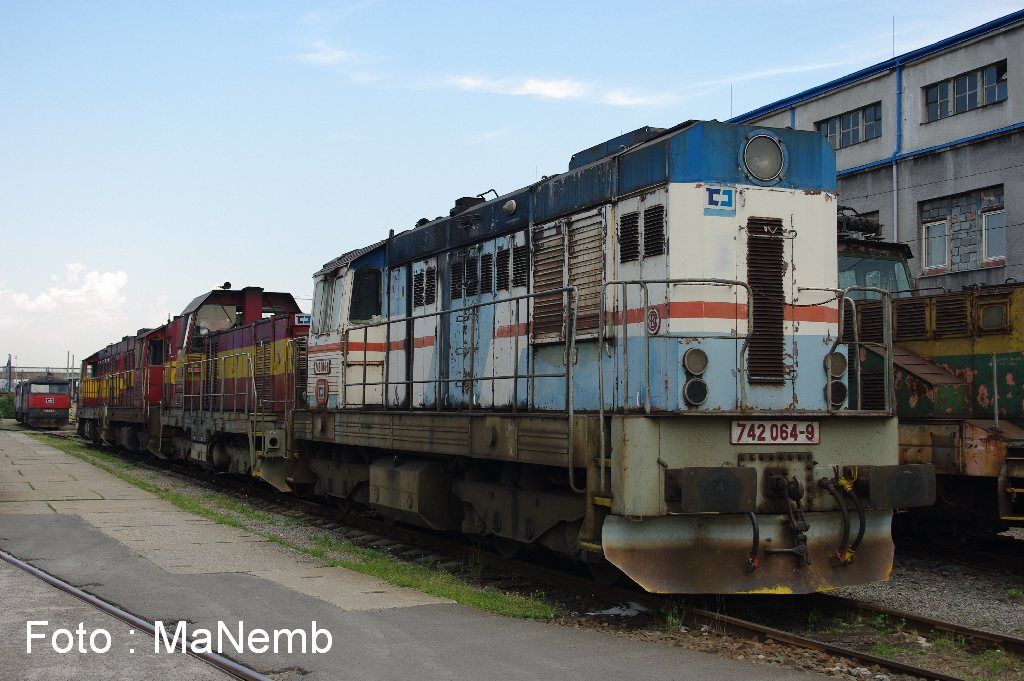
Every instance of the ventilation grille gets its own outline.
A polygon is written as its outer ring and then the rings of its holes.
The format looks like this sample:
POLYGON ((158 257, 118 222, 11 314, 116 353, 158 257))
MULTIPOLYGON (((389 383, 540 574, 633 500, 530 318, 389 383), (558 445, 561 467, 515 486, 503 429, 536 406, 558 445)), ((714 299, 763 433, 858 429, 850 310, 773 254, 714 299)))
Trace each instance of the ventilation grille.
POLYGON ((424 305, 424 291, 425 273, 422 269, 413 276, 413 307, 420 307, 424 305))
POLYGON ((859 330, 859 336, 858 340, 863 343, 882 343, 883 339, 883 310, 881 302, 858 302, 858 312, 860 325, 859 330))
POLYGON ((666 249, 665 236, 665 209, 663 205, 657 205, 646 209, 644 213, 644 228, 643 251, 644 258, 665 254, 666 249))
POLYGON ((434 304, 436 300, 436 268, 430 267, 425 270, 424 300, 424 304, 429 306, 434 304))
POLYGON ((463 264, 462 260, 457 260, 451 263, 450 291, 452 300, 461 299, 463 288, 463 264))
POLYGON ((619 259, 621 263, 639 260, 640 251, 639 244, 639 212, 632 212, 622 216, 620 220, 619 247, 619 259))
MULTIPOLYGON (((533 278, 535 294, 563 288, 565 251, 562 224, 535 229, 533 242, 534 246, 533 278)), ((561 333, 563 325, 564 296, 561 292, 547 295, 537 295, 534 299, 534 314, 533 319, 535 336, 556 336, 561 333)))
POLYGON ((885 410, 885 377, 881 374, 873 373, 862 375, 861 382, 861 409, 868 410, 885 410))
POLYGON ((477 295, 479 286, 478 265, 478 258, 474 256, 467 258, 465 264, 465 292, 467 296, 473 296, 477 295))
POLYGON ((528 282, 529 258, 529 253, 528 246, 524 245, 517 245, 513 247, 512 262, 512 287, 526 287, 528 282))
POLYGON ((496 257, 496 276, 497 290, 501 291, 505 291, 509 289, 510 277, 509 269, 510 263, 510 251, 506 250, 498 250, 496 257))
POLYGON ((966 335, 969 331, 967 298, 963 296, 946 298, 939 298, 934 301, 935 327, 934 333, 936 337, 966 335))
POLYGON ((748 347, 748 370, 750 381, 781 384, 785 379, 783 326, 784 322, 785 296, 783 278, 785 270, 783 232, 782 220, 775 218, 750 218, 747 225, 747 265, 748 281, 752 290, 753 314, 753 328, 748 347))
POLYGON ((595 329, 599 326, 599 318, 601 285, 604 273, 604 260, 605 224, 603 217, 572 223, 569 234, 569 284, 577 289, 577 308, 576 331, 595 329))
POLYGON ((895 307, 895 330, 894 334, 895 340, 904 340, 919 339, 927 337, 926 301, 920 299, 897 303, 895 307))
POLYGON ((494 256, 490 253, 481 254, 480 261, 480 293, 493 293, 494 264, 493 266, 494 256))

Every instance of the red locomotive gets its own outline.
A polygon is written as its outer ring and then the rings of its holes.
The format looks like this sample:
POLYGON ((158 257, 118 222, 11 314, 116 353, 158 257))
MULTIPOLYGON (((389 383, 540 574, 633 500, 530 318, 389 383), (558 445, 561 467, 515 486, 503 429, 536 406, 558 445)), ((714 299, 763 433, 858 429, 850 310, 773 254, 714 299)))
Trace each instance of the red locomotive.
POLYGON ((295 365, 295 344, 304 345, 309 321, 290 294, 266 292, 255 286, 233 291, 228 286, 198 296, 174 319, 156 329, 142 329, 83 360, 77 432, 91 441, 115 444, 135 452, 148 451, 163 458, 180 458, 207 467, 261 477, 280 489, 290 489, 288 480, 293 464, 286 455, 286 413, 295 406, 296 398, 304 389, 304 373, 297 384, 295 365))
POLYGON ((17 384, 15 392, 15 419, 29 427, 57 429, 69 423, 70 395, 70 383, 65 379, 48 374, 17 384))

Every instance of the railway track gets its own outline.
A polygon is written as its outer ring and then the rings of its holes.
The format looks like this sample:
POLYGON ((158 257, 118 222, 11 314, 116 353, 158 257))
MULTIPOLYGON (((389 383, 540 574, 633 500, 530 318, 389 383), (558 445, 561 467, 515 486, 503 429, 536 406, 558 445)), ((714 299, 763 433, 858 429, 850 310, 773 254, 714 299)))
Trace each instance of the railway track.
MULTIPOLYGON (((126 451, 106 448, 120 458, 142 468, 180 477, 247 502, 260 509, 306 519, 310 524, 336 532, 356 545, 383 550, 401 558, 433 563, 457 572, 470 562, 563 592, 592 595, 610 604, 636 603, 658 614, 670 607, 678 609, 685 624, 751 640, 770 641, 880 668, 891 672, 940 681, 965 681, 965 677, 884 656, 860 648, 799 632, 801 628, 773 622, 774 617, 758 617, 757 612, 776 612, 782 606, 804 612, 815 610, 839 617, 884 617, 899 622, 901 627, 929 637, 938 634, 956 636, 973 650, 999 649, 1024 661, 1024 638, 969 627, 863 601, 825 594, 778 597, 733 597, 710 599, 659 595, 624 586, 607 586, 561 568, 530 560, 509 559, 462 538, 455 539, 382 520, 371 515, 346 511, 313 499, 283 495, 257 482, 221 475, 198 475, 176 462, 141 458, 126 451), (729 612, 751 613, 755 616, 738 616, 729 612)), ((63 432, 50 435, 86 442, 73 433, 63 432)))

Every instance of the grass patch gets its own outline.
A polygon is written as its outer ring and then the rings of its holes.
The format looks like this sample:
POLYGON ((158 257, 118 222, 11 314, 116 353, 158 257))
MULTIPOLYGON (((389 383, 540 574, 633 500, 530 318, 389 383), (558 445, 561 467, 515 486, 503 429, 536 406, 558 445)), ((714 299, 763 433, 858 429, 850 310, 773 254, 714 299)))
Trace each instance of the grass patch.
POLYGON ((897 656, 897 654, 901 652, 901 648, 895 645, 881 642, 877 642, 872 647, 871 652, 878 656, 891 659, 897 656))
POLYGON ((281 524, 278 518, 268 513, 253 508, 244 502, 235 498, 216 495, 212 493, 205 495, 204 499, 216 506, 222 509, 227 510, 252 520, 272 525, 277 525, 281 524))
POLYGON ((198 499, 160 486, 137 475, 132 464, 101 450, 92 449, 79 442, 45 435, 33 435, 38 439, 160 498, 181 509, 224 525, 244 529, 274 543, 322 560, 325 566, 341 567, 376 577, 393 585, 411 588, 482 610, 513 617, 535 619, 550 619, 561 613, 539 594, 526 595, 478 587, 460 576, 434 566, 401 561, 381 551, 357 546, 323 533, 315 535, 311 546, 294 543, 279 536, 245 527, 241 522, 213 508, 209 504, 253 520, 264 522, 277 522, 273 516, 249 507, 241 501, 210 494, 198 499))

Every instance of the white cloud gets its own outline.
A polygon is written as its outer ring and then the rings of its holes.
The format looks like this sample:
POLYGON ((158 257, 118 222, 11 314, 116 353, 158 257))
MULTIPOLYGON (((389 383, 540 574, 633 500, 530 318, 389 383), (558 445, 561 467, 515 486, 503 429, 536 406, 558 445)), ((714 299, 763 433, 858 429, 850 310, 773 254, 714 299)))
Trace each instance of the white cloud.
POLYGON ((38 293, 6 288, 0 289, 0 328, 2 332, 0 352, 18 355, 21 365, 64 363, 65 353, 69 348, 74 352, 92 352, 130 331, 126 325, 128 276, 126 272, 89 270, 82 263, 69 263, 64 266, 63 281, 57 281, 38 293))
POLYGON ((499 79, 462 75, 453 77, 447 80, 449 85, 461 90, 496 94, 522 96, 535 96, 546 99, 579 99, 588 95, 592 88, 588 85, 572 79, 548 79, 532 77, 520 79, 499 79))
POLYGON ((309 51, 295 55, 294 58, 299 61, 324 66, 333 66, 348 63, 355 59, 356 55, 352 52, 332 46, 321 40, 315 40, 310 46, 309 51))
POLYGON ((666 92, 645 93, 623 90, 609 90, 602 94, 601 101, 606 104, 616 106, 661 106, 679 101, 681 97, 678 93, 666 92))

